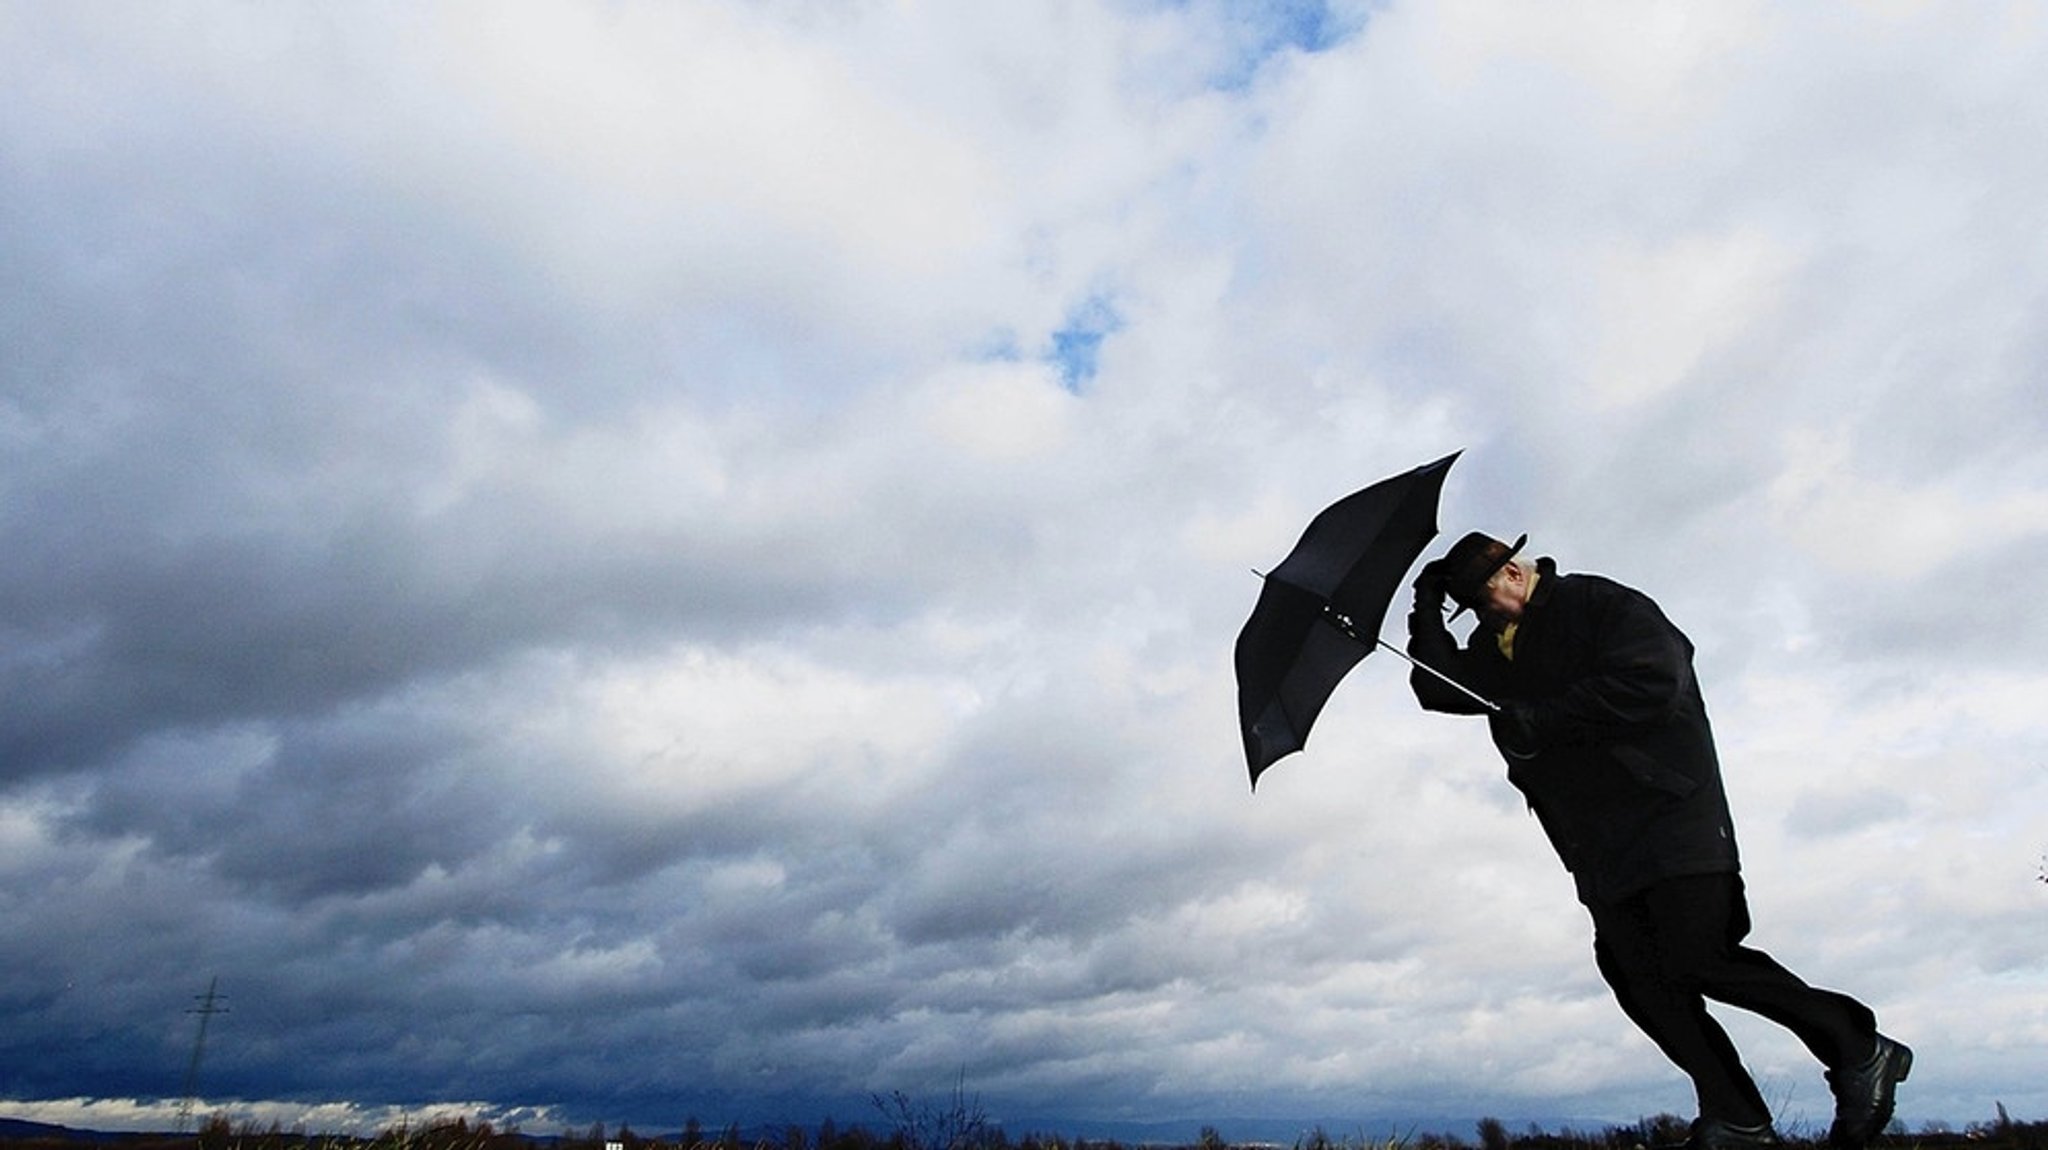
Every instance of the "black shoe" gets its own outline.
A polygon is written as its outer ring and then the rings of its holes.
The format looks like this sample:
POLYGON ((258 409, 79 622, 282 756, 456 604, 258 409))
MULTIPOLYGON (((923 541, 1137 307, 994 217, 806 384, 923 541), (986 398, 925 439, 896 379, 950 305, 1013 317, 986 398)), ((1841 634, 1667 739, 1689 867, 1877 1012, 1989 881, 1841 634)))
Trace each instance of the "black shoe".
POLYGON ((1690 1137, 1684 1145, 1688 1150, 1756 1150, 1760 1148, 1775 1148, 1781 1146, 1780 1139, 1769 1121, 1751 1126, 1743 1126, 1716 1119, 1700 1118, 1693 1123, 1690 1137))
POLYGON ((1889 1124, 1894 1112, 1896 1084, 1906 1080, 1912 1065, 1912 1052, 1907 1046, 1878 1034, 1875 1051, 1866 1062, 1857 1067, 1829 1071, 1827 1077, 1837 1102, 1836 1116, 1829 1133, 1829 1144, 1839 1150, 1861 1150, 1889 1124))

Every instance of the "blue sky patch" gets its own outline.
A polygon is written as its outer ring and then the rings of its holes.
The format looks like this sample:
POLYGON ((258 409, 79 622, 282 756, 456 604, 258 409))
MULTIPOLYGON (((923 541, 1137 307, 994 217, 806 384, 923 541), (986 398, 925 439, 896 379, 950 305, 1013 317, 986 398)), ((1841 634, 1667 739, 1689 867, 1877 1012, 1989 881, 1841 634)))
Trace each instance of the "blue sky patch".
POLYGON ((1063 388, 1077 394, 1097 373, 1099 351, 1105 337, 1121 329, 1123 322, 1109 298, 1097 295, 1089 297, 1068 314, 1065 325, 1052 333, 1048 359, 1058 367, 1063 388))
MULTIPOLYGON (((1271 57, 1290 50, 1308 53, 1322 52, 1336 45, 1362 25, 1362 19, 1333 12, 1329 0, 1220 0, 1221 13, 1240 32, 1239 53, 1211 81, 1219 88, 1232 89, 1244 86, 1271 57)), ((1192 0, 1173 0, 1172 7, 1188 7, 1192 0)))

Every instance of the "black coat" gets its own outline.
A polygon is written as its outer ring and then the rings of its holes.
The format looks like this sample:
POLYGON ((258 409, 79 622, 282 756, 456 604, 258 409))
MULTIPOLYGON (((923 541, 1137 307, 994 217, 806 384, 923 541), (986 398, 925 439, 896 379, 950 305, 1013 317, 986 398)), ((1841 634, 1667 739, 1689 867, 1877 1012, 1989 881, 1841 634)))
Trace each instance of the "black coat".
MULTIPOLYGON (((1618 901, 1668 877, 1739 870, 1738 851, 1705 706, 1694 674, 1692 645, 1648 596, 1598 575, 1559 575, 1546 557, 1516 633, 1512 661, 1502 653, 1490 628, 1475 628, 1468 646, 1459 648, 1438 614, 1419 608, 1410 618, 1410 653, 1495 701, 1527 703, 1539 750, 1525 757, 1509 750, 1500 721, 1494 723, 1495 741, 1507 762, 1509 780, 1524 793, 1587 904, 1618 901)), ((1419 669, 1410 682, 1424 708, 1460 714, 1481 713, 1479 705, 1419 669)))

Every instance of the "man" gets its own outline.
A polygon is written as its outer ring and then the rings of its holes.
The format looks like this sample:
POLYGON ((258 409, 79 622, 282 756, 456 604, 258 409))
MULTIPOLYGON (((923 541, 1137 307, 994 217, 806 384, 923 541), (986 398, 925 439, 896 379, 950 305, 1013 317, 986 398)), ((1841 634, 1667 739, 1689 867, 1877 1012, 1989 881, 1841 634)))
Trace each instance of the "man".
MULTIPOLYGON (((1837 1104, 1829 1141, 1840 1150, 1861 1150, 1892 1118, 1896 1084, 1906 1079, 1913 1058, 1907 1047, 1878 1033, 1871 1009, 1846 995, 1810 986, 1762 952, 1740 944, 1750 928, 1734 833, 1707 715, 1694 673, 1692 645, 1649 597, 1599 575, 1559 573, 1549 557, 1531 564, 1518 557, 1527 535, 1510 545, 1475 531, 1422 569, 1410 618, 1410 654, 1498 704, 1488 721, 1512 783, 1521 790, 1574 881, 1594 924, 1596 964, 1628 1017, 1694 1082, 1700 1108, 1688 1145, 1697 1150, 1741 1150, 1778 1144, 1769 1110, 1728 1036, 1704 1009, 1708 998, 1755 1012, 1791 1030, 1823 1064, 1837 1104), (1444 624, 1445 597, 1481 620, 1462 648, 1444 624)), ((1458 714, 1485 713, 1479 702, 1419 669, 1410 682, 1425 709, 1458 714)))

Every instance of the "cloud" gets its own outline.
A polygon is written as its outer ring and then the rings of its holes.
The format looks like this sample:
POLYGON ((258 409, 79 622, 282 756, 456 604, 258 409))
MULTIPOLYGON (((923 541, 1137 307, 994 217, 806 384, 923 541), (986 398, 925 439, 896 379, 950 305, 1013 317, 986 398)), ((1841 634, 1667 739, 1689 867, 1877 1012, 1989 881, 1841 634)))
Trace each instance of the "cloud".
MULTIPOLYGON (((2042 547, 2041 291, 2040 33, 2012 10, 1506 10, 1483 6, 1080 3, 1008 10, 710 2, 514 11, 462 4, 352 11, 7 9, 0 143, 0 815, 0 1095, 15 1112, 126 1126, 166 1120, 191 1049, 190 997, 217 975, 231 1009, 209 1034, 202 1091, 241 1113, 360 1125, 440 1106, 541 1126, 868 1118, 872 1092, 973 1089, 1008 1116, 1206 1120, 1242 1116, 1625 1121, 1691 1104, 1594 975, 1571 888, 1474 727, 1415 711, 1398 668, 1368 658, 1325 711, 1307 750, 1246 790, 1227 653, 1257 584, 1318 508, 1373 479, 1464 448, 1445 495, 1445 530, 1529 531, 1538 552, 1645 587, 1695 640, 1737 810, 1761 944, 1810 977, 1869 998, 1923 1062, 1901 1105, 1909 1122, 2036 1110, 2048 1023, 2032 1003, 2044 771, 2038 619, 2019 588, 2042 547)), ((1732 1021, 1789 1124, 1819 1118, 1817 1068, 1779 1031, 1732 1021)))

